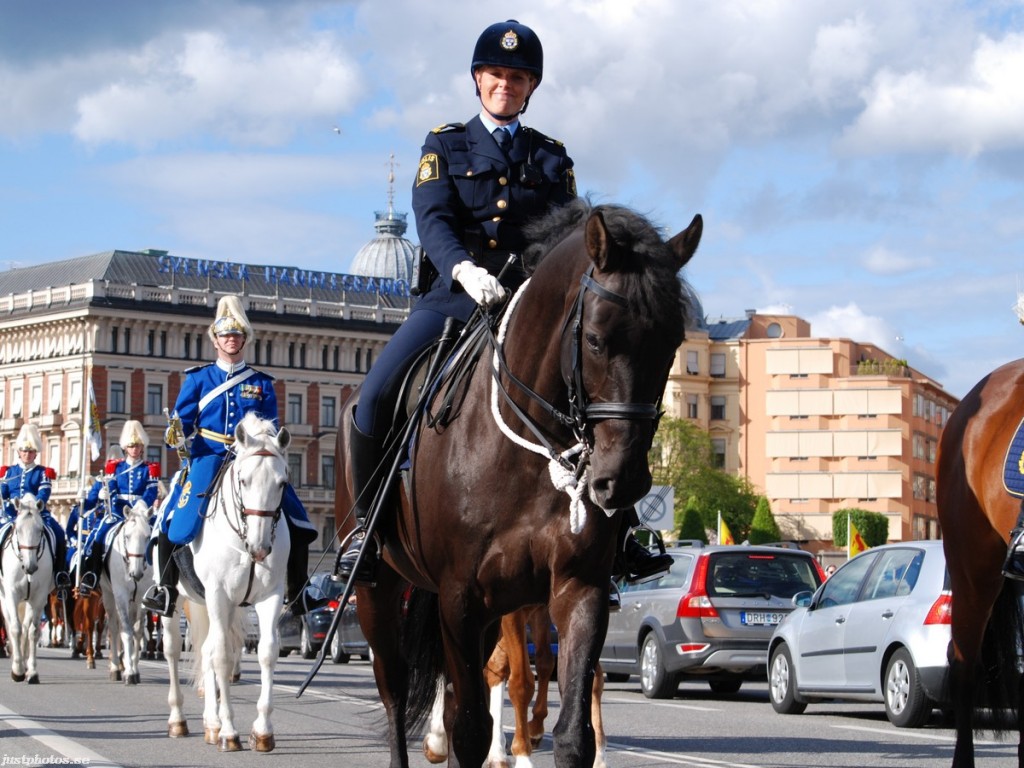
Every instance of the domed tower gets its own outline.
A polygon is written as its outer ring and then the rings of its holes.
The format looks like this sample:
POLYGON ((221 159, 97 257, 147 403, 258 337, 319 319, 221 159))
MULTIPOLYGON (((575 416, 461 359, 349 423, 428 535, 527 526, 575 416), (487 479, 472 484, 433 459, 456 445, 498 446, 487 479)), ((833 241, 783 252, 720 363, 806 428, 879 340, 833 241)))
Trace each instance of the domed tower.
POLYGON ((375 212, 376 219, 374 226, 378 234, 360 249, 352 263, 351 274, 356 275, 398 279, 411 283, 413 277, 414 261, 416 254, 416 248, 411 242, 403 237, 407 229, 407 214, 394 211, 394 157, 392 153, 390 160, 387 210, 375 212))

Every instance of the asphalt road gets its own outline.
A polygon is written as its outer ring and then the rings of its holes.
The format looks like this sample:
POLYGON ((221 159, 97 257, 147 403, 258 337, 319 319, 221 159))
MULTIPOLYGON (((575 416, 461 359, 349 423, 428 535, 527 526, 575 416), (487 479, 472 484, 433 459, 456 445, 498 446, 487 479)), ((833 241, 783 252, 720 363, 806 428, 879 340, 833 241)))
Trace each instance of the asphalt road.
MULTIPOLYGON (((278 748, 270 754, 220 753, 202 742, 201 702, 191 689, 185 693, 191 737, 170 740, 166 735, 167 670, 163 662, 143 661, 141 685, 130 687, 108 680, 105 660, 89 671, 81 660, 71 660, 67 649, 40 649, 40 686, 11 682, 9 659, 0 660, 0 768, 9 765, 53 766, 75 764, 148 768, 187 766, 215 768, 275 764, 319 768, 350 766, 385 768, 389 763, 384 737, 384 719, 368 663, 327 664, 301 699, 294 696, 312 663, 293 655, 280 661, 276 675, 274 722, 278 748)), ((953 734, 938 712, 926 728, 915 730, 896 729, 887 722, 880 704, 812 704, 802 716, 779 716, 770 707, 765 683, 746 684, 738 694, 717 696, 701 683, 685 683, 673 700, 647 701, 635 681, 607 685, 604 712, 609 744, 608 764, 613 768, 649 768, 653 766, 692 766, 703 768, 789 767, 858 768, 950 765, 953 734)), ((259 688, 255 658, 247 655, 243 661, 243 680, 233 689, 238 727, 245 734, 253 721, 259 688)), ((979 742, 977 768, 1002 768, 1016 765, 1016 740, 997 742, 988 737, 979 742)), ((554 766, 550 741, 545 740, 533 759, 538 768, 554 766)), ((410 766, 428 765, 419 751, 419 738, 410 738, 410 766)), ((557 714, 557 692, 553 690, 549 730, 557 714)), ((505 724, 511 726, 511 714, 506 707, 505 724)))

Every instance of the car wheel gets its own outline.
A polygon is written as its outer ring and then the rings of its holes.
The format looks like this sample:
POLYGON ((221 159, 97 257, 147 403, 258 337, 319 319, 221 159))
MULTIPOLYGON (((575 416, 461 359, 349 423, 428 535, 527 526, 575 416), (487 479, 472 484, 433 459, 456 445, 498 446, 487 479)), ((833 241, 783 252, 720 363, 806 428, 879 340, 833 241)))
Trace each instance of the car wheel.
POLYGON ((709 682, 710 690, 716 694, 732 694, 736 693, 741 689, 742 681, 738 680, 713 680, 709 682))
POLYGON ((302 624, 300 635, 300 653, 304 659, 313 659, 316 655, 316 649, 314 648, 310 639, 309 631, 304 621, 302 624))
POLYGON ((678 686, 677 681, 667 672, 662 662, 658 640, 655 634, 649 633, 644 640, 641 652, 641 670, 640 679, 642 693, 648 698, 669 698, 674 696, 678 686))
POLYGON ((886 714, 890 722, 897 727, 916 728, 923 726, 930 716, 933 707, 922 687, 918 673, 909 652, 902 648, 893 654, 887 665, 885 673, 885 704, 886 714))
POLYGON ((769 667, 769 694, 771 703, 776 712, 783 714, 800 714, 805 711, 807 704, 796 699, 797 679, 790 652, 784 643, 777 646, 772 654, 769 667))
POLYGON ((330 649, 330 656, 333 663, 338 664, 345 664, 349 662, 350 656, 342 651, 340 627, 332 637, 330 649))
POLYGON ((631 676, 630 674, 624 673, 606 672, 605 674, 607 682, 614 683, 624 683, 628 682, 631 676))

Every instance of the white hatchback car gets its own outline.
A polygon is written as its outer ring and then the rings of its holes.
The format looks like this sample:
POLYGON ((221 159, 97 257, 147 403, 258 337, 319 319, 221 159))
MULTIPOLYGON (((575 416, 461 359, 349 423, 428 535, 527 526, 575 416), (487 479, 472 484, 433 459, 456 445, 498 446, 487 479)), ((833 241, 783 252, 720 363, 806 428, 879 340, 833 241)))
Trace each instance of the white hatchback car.
POLYGON ((870 549, 846 563, 813 594, 805 592, 793 597, 796 607, 774 631, 769 644, 769 696, 775 711, 784 714, 801 714, 810 701, 836 700, 883 701, 888 719, 897 727, 921 727, 935 708, 943 703, 947 648, 950 640, 951 595, 942 541, 915 541, 885 545, 870 549))

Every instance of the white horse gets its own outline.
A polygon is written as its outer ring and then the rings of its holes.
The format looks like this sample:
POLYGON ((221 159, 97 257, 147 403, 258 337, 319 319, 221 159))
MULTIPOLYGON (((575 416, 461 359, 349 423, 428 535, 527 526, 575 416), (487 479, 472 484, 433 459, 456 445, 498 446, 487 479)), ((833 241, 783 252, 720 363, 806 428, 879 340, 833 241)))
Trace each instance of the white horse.
POLYGON ((144 628, 145 612, 141 609, 142 583, 150 568, 145 556, 151 533, 150 518, 151 508, 139 499, 129 511, 125 519, 112 530, 107 565, 101 576, 101 590, 111 641, 110 654, 110 679, 116 681, 122 680, 122 667, 126 686, 140 683, 139 662, 144 628))
MULTIPOLYGON (((273 676, 278 656, 279 640, 276 624, 283 605, 286 565, 290 547, 288 527, 281 519, 281 499, 288 480, 285 453, 291 437, 286 429, 276 430, 272 423, 250 412, 235 429, 234 458, 224 472, 220 487, 212 489, 207 516, 201 533, 192 544, 195 570, 206 592, 204 601, 182 579, 178 591, 194 604, 190 609, 194 667, 201 663, 202 678, 196 681, 204 690, 204 739, 222 751, 239 751, 241 747, 230 699, 230 683, 242 647, 240 606, 254 604, 259 622, 258 656, 261 670, 261 692, 249 740, 250 749, 263 752, 274 750, 275 742, 271 721, 273 676)), ((168 733, 171 738, 189 733, 182 709, 182 697, 178 679, 180 633, 176 611, 175 618, 162 618, 170 680, 168 733)), ((155 571, 158 575, 162 564, 158 562, 155 571)))
POLYGON ((36 652, 41 618, 50 593, 54 586, 53 554, 42 517, 43 503, 30 493, 25 493, 17 501, 18 512, 10 533, 3 544, 0 566, 2 577, 0 581, 0 601, 10 641, 11 677, 15 682, 23 682, 28 676, 28 684, 40 683, 36 666, 36 652))

